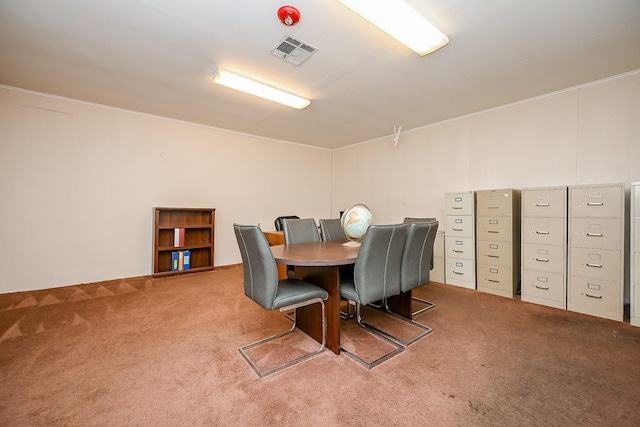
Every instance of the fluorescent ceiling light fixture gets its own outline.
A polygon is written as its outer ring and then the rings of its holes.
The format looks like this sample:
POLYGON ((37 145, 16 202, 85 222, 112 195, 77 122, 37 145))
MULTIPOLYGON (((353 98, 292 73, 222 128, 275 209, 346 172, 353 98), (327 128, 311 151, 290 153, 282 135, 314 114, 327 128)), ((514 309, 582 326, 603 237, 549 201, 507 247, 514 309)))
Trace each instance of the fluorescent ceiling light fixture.
POLYGON ((255 81, 221 69, 218 69, 214 72, 212 80, 216 83, 234 89, 241 91, 298 109, 302 109, 310 105, 310 101, 275 88, 255 81))
POLYGON ((442 33, 425 18, 403 0, 337 0, 341 3, 422 56, 431 53, 447 44, 449 40, 447 36, 442 33))

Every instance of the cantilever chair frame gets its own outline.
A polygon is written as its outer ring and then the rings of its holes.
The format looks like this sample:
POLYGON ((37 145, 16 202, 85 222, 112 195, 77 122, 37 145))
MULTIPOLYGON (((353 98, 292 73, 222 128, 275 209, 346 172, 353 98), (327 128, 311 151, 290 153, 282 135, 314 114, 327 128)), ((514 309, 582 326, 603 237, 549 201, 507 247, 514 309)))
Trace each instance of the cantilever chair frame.
POLYGON ((290 329, 284 332, 241 346, 239 350, 242 355, 254 370, 261 378, 268 375, 294 365, 312 357, 324 351, 326 343, 326 330, 327 328, 324 302, 320 297, 300 303, 280 308, 280 312, 285 312, 292 311, 292 325, 290 329), (322 342, 318 349, 304 355, 268 369, 261 369, 253 359, 249 355, 247 351, 262 344, 273 341, 293 333, 297 325, 296 320, 295 309, 309 305, 320 302, 322 314, 322 342))

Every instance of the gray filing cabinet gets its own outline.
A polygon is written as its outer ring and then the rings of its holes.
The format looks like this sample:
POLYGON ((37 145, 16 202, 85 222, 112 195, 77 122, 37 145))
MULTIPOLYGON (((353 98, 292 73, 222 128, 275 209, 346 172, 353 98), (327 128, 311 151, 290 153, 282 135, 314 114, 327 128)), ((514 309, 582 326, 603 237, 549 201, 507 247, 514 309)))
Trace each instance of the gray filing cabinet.
POLYGON ((601 185, 582 185, 569 187, 569 242, 568 265, 568 294, 567 309, 574 311, 619 321, 623 321, 624 293, 624 273, 625 189, 623 184, 605 184, 601 185))
POLYGON ((445 237, 445 282, 449 284, 472 289, 476 289, 476 275, 475 222, 475 208, 476 200, 474 191, 445 193, 446 226, 445 237))
POLYGON ((521 269, 521 300, 558 308, 566 309, 566 263, 567 241, 567 186, 560 187, 530 188, 522 190, 521 251, 522 262, 521 269))
POLYGON ((515 297, 520 284, 520 211, 521 207, 520 190, 514 189, 497 189, 495 190, 480 190, 476 192, 477 200, 476 232, 477 270, 477 290, 510 298, 515 297))

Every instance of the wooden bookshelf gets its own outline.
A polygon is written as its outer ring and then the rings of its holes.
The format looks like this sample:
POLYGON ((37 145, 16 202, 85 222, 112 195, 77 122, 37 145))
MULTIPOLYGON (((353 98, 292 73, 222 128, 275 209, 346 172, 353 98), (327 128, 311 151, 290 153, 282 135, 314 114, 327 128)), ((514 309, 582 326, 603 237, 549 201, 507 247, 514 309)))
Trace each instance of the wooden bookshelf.
POLYGON ((215 209, 209 208, 178 208, 154 207, 153 277, 199 272, 214 269, 214 247, 215 209), (172 252, 190 250, 190 266, 188 270, 172 271, 172 252), (174 233, 177 228, 184 228, 184 246, 174 246, 174 233))

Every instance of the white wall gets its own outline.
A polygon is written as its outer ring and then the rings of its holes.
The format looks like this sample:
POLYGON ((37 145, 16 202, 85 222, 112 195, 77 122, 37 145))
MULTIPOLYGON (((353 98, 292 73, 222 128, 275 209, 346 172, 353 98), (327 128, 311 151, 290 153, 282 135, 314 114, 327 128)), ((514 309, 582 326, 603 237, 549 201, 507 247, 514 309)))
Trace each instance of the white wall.
POLYGON ((0 293, 38 289, 152 274, 152 207, 157 206, 216 207, 215 266, 241 263, 232 228, 233 222, 250 223, 266 222, 271 229, 276 216, 294 214, 303 217, 329 217, 331 202, 331 152, 152 116, 0 87, 0 289, 0 293))
POLYGON ((640 180, 640 71, 511 105, 402 133, 395 149, 391 136, 333 151, 333 169, 332 212, 334 216, 341 210, 359 202, 368 205, 378 223, 400 222, 406 216, 444 217, 444 192, 501 188, 522 188, 539 186, 608 183, 629 183, 640 180))
POLYGON ((403 133, 394 149, 391 136, 341 149, 333 152, 105 107, 0 87, 0 293, 37 289, 152 274, 152 207, 157 206, 217 207, 215 266, 241 262, 231 223, 272 223, 276 216, 294 214, 304 217, 336 217, 339 211, 359 202, 369 205, 378 223, 400 222, 405 216, 444 216, 444 192, 494 188, 584 184, 640 181, 640 71, 627 75, 403 133))

